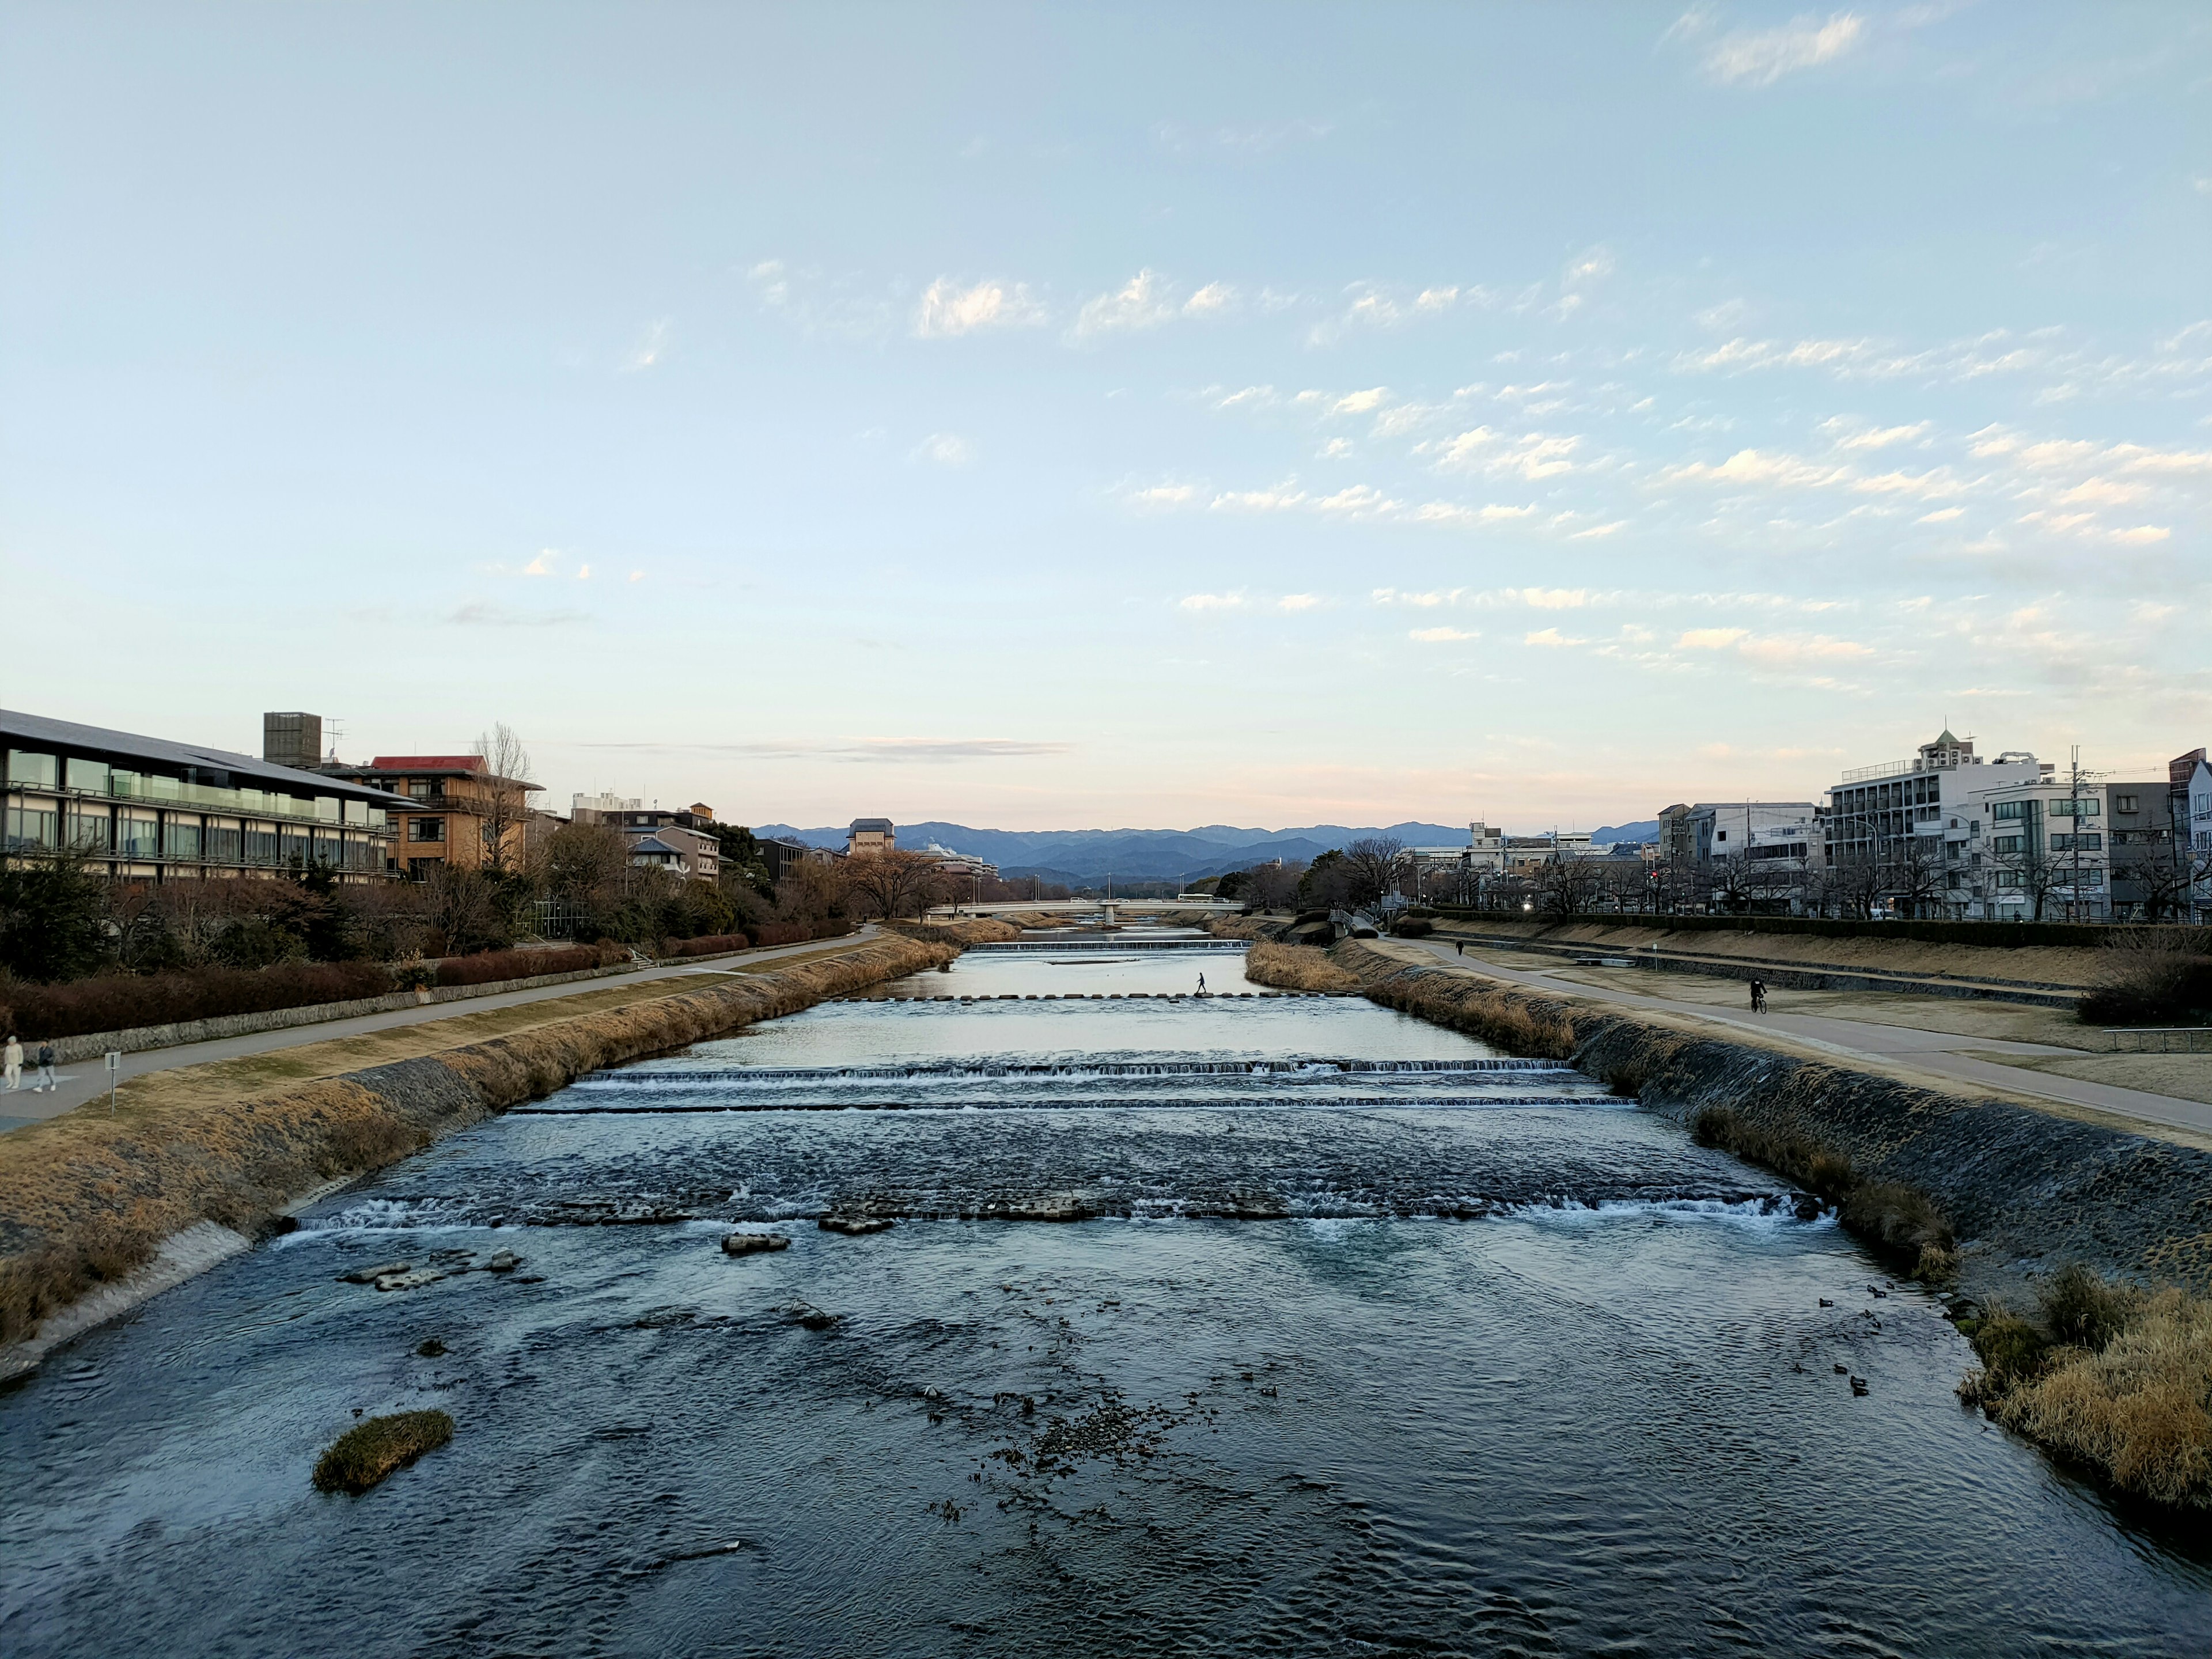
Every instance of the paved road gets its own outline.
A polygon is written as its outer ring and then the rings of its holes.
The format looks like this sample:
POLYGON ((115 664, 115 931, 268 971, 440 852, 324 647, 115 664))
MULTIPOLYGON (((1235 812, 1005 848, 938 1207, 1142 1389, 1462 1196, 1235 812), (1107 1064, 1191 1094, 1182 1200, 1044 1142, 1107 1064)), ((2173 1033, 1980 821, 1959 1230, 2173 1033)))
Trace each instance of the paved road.
POLYGON ((1751 1032, 1779 1032, 1846 1058, 1885 1058, 1942 1076, 2163 1126, 2212 1133, 2212 1105, 1982 1060, 1976 1054, 2000 1053, 2028 1055, 2079 1055, 2087 1051, 2055 1046, 1927 1030, 1820 1015, 1771 1012, 1762 1015, 1723 1011, 1702 1003, 1676 1001, 1562 978, 1555 969, 1523 970, 1499 964, 1492 957, 1458 957, 1449 942, 1424 941, 1424 947, 1448 963, 1541 990, 1692 1018, 1751 1032))
MULTIPOLYGON (((714 975, 738 967, 860 941, 876 936, 878 929, 871 923, 847 939, 758 949, 709 962, 678 962, 623 974, 512 992, 124 1054, 119 1073, 121 1079, 212 1061, 228 1060, 370 1032, 465 1016, 472 1013, 696 975, 714 975)), ((52 1091, 33 1092, 33 1068, 27 1064, 22 1091, 0 1093, 0 1133, 48 1118, 107 1093, 108 1082, 103 1062, 98 1058, 58 1067, 58 1087, 52 1091)), ((26 1058, 36 1053, 32 1042, 26 1058)))

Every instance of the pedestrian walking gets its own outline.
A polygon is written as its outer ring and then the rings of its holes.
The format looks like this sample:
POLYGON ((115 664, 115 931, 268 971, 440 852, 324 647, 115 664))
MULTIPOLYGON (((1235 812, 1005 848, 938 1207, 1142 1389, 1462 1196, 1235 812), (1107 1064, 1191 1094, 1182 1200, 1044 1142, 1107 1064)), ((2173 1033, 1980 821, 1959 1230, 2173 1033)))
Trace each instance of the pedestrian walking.
POLYGON ((23 1049, 16 1036, 11 1032, 7 1038, 4 1051, 0 1051, 0 1076, 4 1076, 4 1091, 15 1091, 20 1088, 23 1049))
POLYGON ((1455 953, 1463 956, 1464 952, 1464 940, 1455 941, 1455 953))
POLYGON ((1198 994, 1203 995, 1207 994, 1205 976, 1201 970, 1198 976, 1198 994))
POLYGON ((33 1091, 53 1091, 58 1088, 55 1072, 56 1053, 50 1042, 41 1043, 37 1050, 36 1058, 38 1073, 33 1091))

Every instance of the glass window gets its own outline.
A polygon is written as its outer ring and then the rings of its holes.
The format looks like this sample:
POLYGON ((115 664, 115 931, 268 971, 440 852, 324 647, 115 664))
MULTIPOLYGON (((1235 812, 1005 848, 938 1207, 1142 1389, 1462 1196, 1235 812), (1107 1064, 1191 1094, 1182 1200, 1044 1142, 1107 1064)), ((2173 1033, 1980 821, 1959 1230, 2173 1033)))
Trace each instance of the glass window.
POLYGON ((273 824, 249 823, 244 827, 245 862, 252 866, 270 867, 279 865, 282 860, 282 848, 279 832, 273 824))
POLYGON ((50 852, 55 848, 58 831, 58 814, 52 811, 10 805, 6 809, 4 835, 7 852, 50 852))
POLYGON ((1994 804, 1991 809, 1993 817, 2001 820, 2018 819, 2023 816, 2022 809, 2025 803, 2019 801, 2001 801, 1994 804))
POLYGON ((108 813, 103 808, 88 811, 72 811, 68 814, 65 832, 70 847, 75 850, 89 854, 105 854, 110 848, 110 825, 108 813))
POLYGON ((305 868, 312 856, 312 848, 307 832, 287 826, 279 830, 282 864, 286 867, 305 868))
POLYGON ((442 842, 445 838, 445 820, 435 817, 416 817, 410 820, 410 840, 414 842, 425 843, 442 842))
POLYGON ((198 859, 200 854, 200 825, 197 821, 172 817, 163 828, 163 845, 166 856, 173 859, 198 859))
POLYGON ((158 855, 158 819, 150 813, 124 812, 118 817, 116 827, 117 851, 125 856, 140 859, 150 859, 158 855))
POLYGON ((242 862, 242 839, 240 829, 234 825, 210 825, 205 830, 204 836, 204 855, 210 862, 234 865, 242 862))
POLYGON ((58 775, 56 757, 51 755, 10 750, 7 755, 7 781, 11 784, 52 788, 58 786, 58 775))
POLYGON ((319 820, 330 823, 340 822, 342 804, 339 799, 330 797, 317 797, 313 803, 314 816, 319 820))
POLYGON ((2114 811, 2118 814, 2133 815, 2139 811, 2138 797, 2133 794, 2118 794, 2113 799, 2114 811))
POLYGON ((111 769, 106 763, 70 757, 66 763, 66 784, 70 789, 103 794, 107 793, 111 769))

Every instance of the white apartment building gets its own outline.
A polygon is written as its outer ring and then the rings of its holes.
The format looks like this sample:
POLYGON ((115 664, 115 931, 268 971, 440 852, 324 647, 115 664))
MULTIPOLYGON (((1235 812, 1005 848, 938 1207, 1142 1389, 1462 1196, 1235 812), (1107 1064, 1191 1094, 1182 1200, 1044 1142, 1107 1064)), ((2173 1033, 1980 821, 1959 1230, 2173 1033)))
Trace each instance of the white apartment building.
POLYGON ((1851 770, 1827 791, 1828 804, 1820 821, 1826 863, 1833 869, 1867 862, 1898 872, 1940 861, 1943 873, 1940 906, 1953 919, 1978 919, 1997 914, 1994 855, 1986 843, 1992 818, 1982 797, 1993 792, 2050 781, 2054 768, 2026 751, 2005 751, 1992 762, 1976 756, 1972 738, 1960 739, 1947 729, 1910 759, 1851 770))

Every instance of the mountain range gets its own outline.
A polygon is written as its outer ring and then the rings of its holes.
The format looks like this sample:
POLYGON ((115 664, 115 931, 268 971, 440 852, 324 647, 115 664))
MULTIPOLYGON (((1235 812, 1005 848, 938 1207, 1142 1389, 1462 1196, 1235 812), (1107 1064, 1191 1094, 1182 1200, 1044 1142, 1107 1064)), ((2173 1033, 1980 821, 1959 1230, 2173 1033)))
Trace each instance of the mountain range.
MULTIPOLYGON (((1131 829, 1006 832, 937 821, 897 824, 897 842, 902 847, 919 848, 932 842, 988 860, 1009 877, 1036 877, 1076 884, 1099 883, 1110 876, 1125 881, 1195 881, 1272 860, 1306 862, 1365 836, 1390 836, 1409 846, 1458 847, 1466 845, 1466 827, 1411 822, 1377 828, 1317 825, 1278 830, 1213 824, 1187 830, 1131 829)), ((757 825, 754 833, 824 848, 842 848, 848 832, 842 827, 803 829, 782 824, 757 825)), ((1595 844, 1651 840, 1658 827, 1654 820, 1605 828, 1591 834, 1595 844)))

